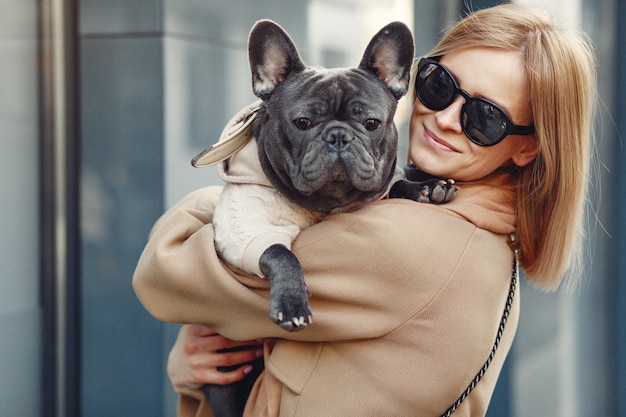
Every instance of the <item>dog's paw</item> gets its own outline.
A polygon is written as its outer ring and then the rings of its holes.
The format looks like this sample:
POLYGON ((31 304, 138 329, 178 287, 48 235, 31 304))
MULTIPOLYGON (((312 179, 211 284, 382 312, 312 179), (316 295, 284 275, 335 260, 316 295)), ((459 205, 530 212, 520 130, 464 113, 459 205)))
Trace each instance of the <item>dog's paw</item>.
POLYGON ((418 202, 434 204, 444 204, 450 202, 456 197, 456 193, 460 188, 454 184, 456 182, 452 179, 433 178, 425 181, 415 182, 404 180, 397 181, 391 188, 389 195, 390 198, 401 198, 410 199, 418 202))
POLYGON ((309 305, 306 291, 302 294, 277 294, 270 297, 270 308, 269 315, 272 320, 284 329, 291 332, 298 331, 305 329, 308 324, 312 323, 312 314, 309 305))
POLYGON ((270 282, 270 302, 269 315, 272 320, 287 331, 300 331, 313 321, 308 299, 308 290, 304 280, 304 276, 301 265, 293 253, 287 248, 280 244, 274 244, 264 251, 260 259, 260 266, 261 270, 270 282))
POLYGON ((426 184, 422 184, 422 194, 424 197, 424 201, 420 200, 422 202, 437 204, 444 204, 453 200, 456 196, 456 192, 458 191, 459 187, 455 185, 455 181, 452 179, 433 179, 426 184))

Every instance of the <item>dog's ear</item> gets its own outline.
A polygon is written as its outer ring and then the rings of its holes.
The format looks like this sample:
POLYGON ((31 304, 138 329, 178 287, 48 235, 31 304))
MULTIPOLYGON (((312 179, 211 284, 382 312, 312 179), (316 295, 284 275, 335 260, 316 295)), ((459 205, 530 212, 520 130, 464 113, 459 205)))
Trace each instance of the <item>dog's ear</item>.
POLYGON ((410 75, 410 71, 414 56, 414 45, 413 36, 409 28, 403 22, 392 22, 380 30, 371 40, 365 51, 359 67, 372 73, 387 85, 389 89, 397 100, 401 98, 408 90, 410 75))
POLYGON ((276 86, 282 82, 293 72, 299 72, 304 70, 305 66, 300 57, 295 45, 287 33, 277 24, 269 20, 261 20, 254 25, 249 35, 248 52, 252 76, 252 85, 254 94, 265 101, 270 97, 276 86))

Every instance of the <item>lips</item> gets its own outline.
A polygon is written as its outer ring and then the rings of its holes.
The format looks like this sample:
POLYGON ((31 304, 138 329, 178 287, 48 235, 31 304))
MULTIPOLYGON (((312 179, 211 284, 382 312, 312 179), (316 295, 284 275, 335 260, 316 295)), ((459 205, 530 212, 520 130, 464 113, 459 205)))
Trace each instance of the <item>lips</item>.
POLYGON ((432 147, 439 150, 446 152, 458 152, 458 150, 437 136, 430 130, 425 126, 423 126, 424 132, 424 137, 427 143, 432 147))

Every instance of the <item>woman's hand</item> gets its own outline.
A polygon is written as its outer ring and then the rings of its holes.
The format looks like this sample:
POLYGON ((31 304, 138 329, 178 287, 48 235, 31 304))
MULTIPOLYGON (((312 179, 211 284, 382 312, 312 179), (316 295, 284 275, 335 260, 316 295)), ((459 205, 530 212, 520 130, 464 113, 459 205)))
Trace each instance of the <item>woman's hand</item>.
POLYGON ((180 330, 176 341, 168 357, 167 373, 176 392, 196 398, 201 399, 203 394, 200 388, 206 384, 213 384, 224 385, 236 382, 244 378, 253 368, 248 363, 262 356, 262 341, 233 341, 218 334, 208 327, 200 325, 183 325, 180 330), (222 352, 222 350, 249 345, 249 349, 233 352, 222 352), (232 367, 243 364, 233 371, 220 372, 217 367, 232 367))

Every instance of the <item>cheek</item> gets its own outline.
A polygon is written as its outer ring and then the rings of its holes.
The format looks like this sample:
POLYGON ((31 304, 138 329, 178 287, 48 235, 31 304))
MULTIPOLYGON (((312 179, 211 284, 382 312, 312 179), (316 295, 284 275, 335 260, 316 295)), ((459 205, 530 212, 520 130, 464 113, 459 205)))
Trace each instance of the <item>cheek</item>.
POLYGON ((417 100, 412 110, 411 116, 409 122, 409 141, 410 141, 414 133, 422 123, 423 119, 425 115, 425 109, 421 103, 417 100))
POLYGON ((512 162, 513 149, 505 143, 506 141, 494 147, 482 147, 472 144, 473 156, 476 166, 480 168, 486 175, 503 166, 510 165, 512 162), (501 147, 500 145, 505 145, 501 147))

